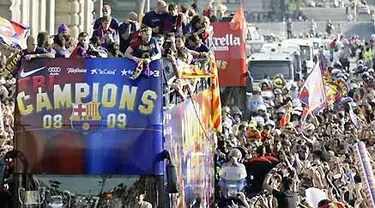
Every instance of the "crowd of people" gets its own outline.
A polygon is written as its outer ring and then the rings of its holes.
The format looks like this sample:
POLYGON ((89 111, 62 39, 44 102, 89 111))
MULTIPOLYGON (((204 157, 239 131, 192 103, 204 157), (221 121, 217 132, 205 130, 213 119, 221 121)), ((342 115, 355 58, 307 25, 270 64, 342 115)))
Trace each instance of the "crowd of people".
POLYGON ((27 39, 27 48, 22 51, 22 55, 25 60, 29 60, 37 58, 117 58, 125 57, 129 58, 137 62, 139 66, 132 77, 134 79, 138 77, 143 69, 153 60, 164 58, 163 64, 167 69, 163 80, 165 91, 172 89, 177 91, 179 97, 183 100, 187 97, 186 89, 194 89, 197 84, 180 79, 184 63, 194 65, 208 62, 210 51, 210 42, 209 38, 213 30, 209 23, 219 20, 212 14, 212 6, 208 5, 204 10, 204 15, 199 15, 196 6, 186 7, 172 3, 168 4, 163 1, 158 1, 155 10, 148 12, 144 16, 140 25, 138 14, 131 11, 123 22, 119 22, 115 17, 111 16, 111 7, 108 5, 104 5, 102 11, 104 15, 96 20, 93 27, 94 31, 92 35, 82 31, 77 37, 72 37, 68 26, 62 23, 58 28, 58 33, 52 37, 47 32, 40 32, 36 38, 30 36, 27 39))
POLYGON ((326 47, 322 45, 317 60, 326 79, 339 82, 344 84, 340 89, 336 88, 335 94, 329 96, 330 100, 315 111, 307 115, 305 111, 307 105, 299 99, 300 89, 304 83, 287 83, 280 74, 272 80, 267 78, 261 82, 259 87, 255 87, 248 100, 247 111, 242 111, 235 106, 225 106, 222 110, 224 131, 218 136, 218 142, 216 151, 217 179, 217 196, 220 207, 280 207, 284 208, 307 207, 374 207, 368 196, 367 180, 364 176, 356 146, 357 142, 362 141, 366 144, 372 166, 374 157, 373 135, 375 120, 374 114, 375 100, 373 59, 374 36, 370 41, 363 41, 357 35, 350 38, 341 35, 332 40, 326 47), (242 184, 233 197, 224 194, 227 188, 226 184, 232 180, 242 184), (311 191, 313 187, 323 192, 325 196, 314 205, 311 199, 311 191), (233 173, 238 174, 234 178, 233 173))

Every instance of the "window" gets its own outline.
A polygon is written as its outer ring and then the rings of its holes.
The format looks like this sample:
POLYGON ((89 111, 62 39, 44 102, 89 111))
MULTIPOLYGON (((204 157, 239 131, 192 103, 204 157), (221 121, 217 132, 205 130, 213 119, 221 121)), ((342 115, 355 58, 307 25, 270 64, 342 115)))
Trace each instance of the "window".
POLYGON ((300 46, 300 52, 302 61, 303 60, 309 61, 311 60, 311 56, 310 47, 308 46, 300 46))
POLYGON ((270 78, 272 79, 276 74, 281 74, 283 75, 285 79, 292 79, 291 72, 291 66, 289 61, 250 61, 249 68, 250 73, 253 79, 256 80, 260 80, 264 79, 266 75, 270 78))

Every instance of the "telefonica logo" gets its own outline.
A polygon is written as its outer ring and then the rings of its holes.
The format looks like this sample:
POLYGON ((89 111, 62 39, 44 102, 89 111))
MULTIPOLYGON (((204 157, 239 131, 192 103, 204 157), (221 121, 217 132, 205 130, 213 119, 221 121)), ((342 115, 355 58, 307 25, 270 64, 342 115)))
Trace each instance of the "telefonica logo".
POLYGON ((72 74, 70 73, 74 74, 81 73, 86 73, 87 71, 87 69, 75 68, 67 68, 68 74, 72 74))

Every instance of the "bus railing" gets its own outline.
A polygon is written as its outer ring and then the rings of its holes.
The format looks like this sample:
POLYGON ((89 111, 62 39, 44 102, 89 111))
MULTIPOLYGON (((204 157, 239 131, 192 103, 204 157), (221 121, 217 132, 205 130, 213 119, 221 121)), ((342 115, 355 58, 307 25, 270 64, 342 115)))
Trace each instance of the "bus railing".
MULTIPOLYGON (((180 96, 178 91, 175 89, 168 89, 168 91, 163 93, 163 105, 164 109, 168 109, 173 107, 184 101, 184 99, 180 96)), ((191 90, 187 89, 188 96, 187 99, 196 94, 198 94, 203 91, 210 88, 211 78, 197 78, 195 79, 199 79, 195 85, 195 87, 190 91, 191 90)))
MULTIPOLYGON (((217 70, 213 68, 212 62, 215 62, 215 58, 212 54, 209 58, 210 61, 202 64, 197 60, 196 65, 186 65, 180 70, 183 71, 181 80, 182 79, 193 82, 193 87, 187 87, 184 91, 188 95, 186 99, 190 98, 190 97, 203 91, 210 88, 212 83, 218 78, 215 72, 217 70)), ((184 101, 177 90, 171 88, 166 84, 164 85, 163 102, 164 100, 163 106, 166 108, 170 108, 184 101)), ((162 70, 164 71, 164 67, 162 70)))

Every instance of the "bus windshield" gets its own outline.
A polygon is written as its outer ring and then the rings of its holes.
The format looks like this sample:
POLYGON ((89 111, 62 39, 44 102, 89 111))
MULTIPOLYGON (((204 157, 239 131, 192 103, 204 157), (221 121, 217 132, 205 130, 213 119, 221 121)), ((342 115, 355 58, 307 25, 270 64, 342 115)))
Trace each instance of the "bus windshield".
POLYGON ((251 61, 249 65, 249 70, 253 79, 256 80, 261 80, 266 76, 270 77, 268 78, 272 78, 277 74, 281 74, 283 75, 285 79, 292 79, 291 68, 290 61, 251 61))
POLYGON ((253 42, 251 43, 250 44, 250 49, 252 53, 257 53, 261 52, 261 50, 264 44, 263 42, 253 42))

